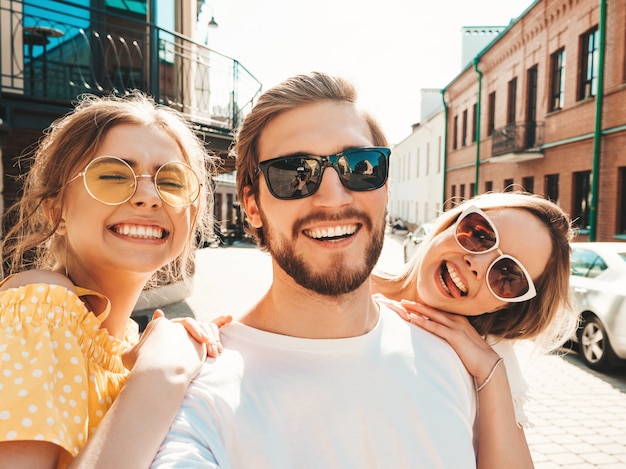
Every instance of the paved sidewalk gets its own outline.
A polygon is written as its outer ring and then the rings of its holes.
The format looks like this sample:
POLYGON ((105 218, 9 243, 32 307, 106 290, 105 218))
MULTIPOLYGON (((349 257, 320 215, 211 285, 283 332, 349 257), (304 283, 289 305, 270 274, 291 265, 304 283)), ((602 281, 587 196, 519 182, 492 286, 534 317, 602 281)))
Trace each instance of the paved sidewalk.
POLYGON ((544 356, 536 358, 533 366, 525 369, 524 373, 531 388, 531 399, 526 406, 528 417, 535 426, 527 430, 526 434, 533 458, 537 469, 567 468, 572 469, 592 468, 613 469, 626 469, 626 379, 626 370, 622 369, 612 374, 615 378, 588 370, 575 354, 564 356, 544 356))

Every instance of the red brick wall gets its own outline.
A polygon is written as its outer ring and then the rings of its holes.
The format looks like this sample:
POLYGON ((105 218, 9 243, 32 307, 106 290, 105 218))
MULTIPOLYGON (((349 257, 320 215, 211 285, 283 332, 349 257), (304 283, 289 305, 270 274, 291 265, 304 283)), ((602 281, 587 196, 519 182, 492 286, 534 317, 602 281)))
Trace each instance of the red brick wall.
MULTIPOLYGON (((504 179, 513 179, 519 189, 525 176, 534 176, 534 193, 544 194, 544 176, 550 174, 559 174, 559 204, 568 212, 572 209, 573 172, 592 170, 593 165, 596 98, 577 101, 578 88, 580 36, 599 23, 599 2, 595 0, 544 0, 539 2, 504 33, 480 59, 479 67, 483 74, 482 81, 480 163, 478 187, 479 193, 484 191, 486 181, 493 181, 493 190, 504 190, 504 179), (544 145, 542 158, 523 162, 493 163, 488 161, 491 157, 491 137, 487 135, 488 109, 488 95, 496 91, 495 129, 504 128, 507 123, 508 81, 517 77, 516 122, 526 121, 527 70, 536 65, 538 69, 537 86, 537 122, 544 122, 544 145), (561 110, 549 112, 550 90, 550 55, 563 46, 566 53, 564 102, 561 110)), ((597 204, 597 241, 614 240, 617 224, 618 168, 626 166, 626 3, 622 0, 607 0, 607 20, 605 58, 605 78, 602 128, 608 130, 600 144, 600 179, 597 204)), ((478 74, 469 66, 461 75, 447 86, 446 95, 449 113, 446 195, 448 198, 454 185, 458 196, 460 184, 470 185, 475 179, 476 146, 472 143, 453 151, 451 126, 454 115, 461 116, 465 108, 470 113, 478 94, 478 74)))

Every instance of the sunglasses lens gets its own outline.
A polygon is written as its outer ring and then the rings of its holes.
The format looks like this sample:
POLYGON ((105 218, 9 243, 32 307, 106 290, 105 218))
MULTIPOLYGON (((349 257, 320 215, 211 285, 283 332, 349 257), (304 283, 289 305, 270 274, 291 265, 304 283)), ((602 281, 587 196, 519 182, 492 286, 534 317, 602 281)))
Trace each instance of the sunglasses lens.
POLYGON ((456 236, 459 243, 463 248, 470 252, 478 253, 486 251, 493 248, 497 243, 496 233, 489 221, 484 218, 481 214, 475 212, 471 212, 464 217, 457 225, 456 236))
POLYGON ((116 158, 105 157, 93 160, 86 169, 84 174, 86 188, 95 199, 106 204, 118 204, 127 200, 132 196, 135 185, 135 178, 131 167, 123 161, 116 158))
POLYGON ((494 294, 503 299, 510 299, 520 297, 529 291, 529 284, 527 276, 521 266, 511 258, 504 257, 497 260, 492 266, 488 274, 488 282, 494 294))
POLYGON ((275 197, 282 199, 295 199, 307 196, 313 192, 318 186, 320 170, 321 170, 318 160, 295 156, 297 157, 286 157, 274 160, 266 169, 266 182, 275 197))
POLYGON ((337 163, 344 185, 352 191, 367 191, 377 189, 383 186, 387 178, 387 156, 379 150, 373 149, 357 149, 345 151, 337 157, 337 163))
POLYGON ((159 169, 155 177, 156 184, 159 194, 164 201, 170 205, 177 207, 182 207, 192 204, 198 197, 200 190, 200 185, 197 177, 195 173, 190 167, 185 164, 176 162, 172 162, 164 165, 159 169))

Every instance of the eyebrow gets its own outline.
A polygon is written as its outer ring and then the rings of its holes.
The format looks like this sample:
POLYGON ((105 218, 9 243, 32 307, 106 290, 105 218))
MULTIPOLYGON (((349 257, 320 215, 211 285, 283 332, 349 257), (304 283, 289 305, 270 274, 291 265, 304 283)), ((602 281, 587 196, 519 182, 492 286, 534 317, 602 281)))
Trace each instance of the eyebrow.
POLYGON ((372 145, 368 146, 357 145, 355 146, 348 146, 334 153, 321 155, 311 152, 297 151, 287 154, 276 156, 268 159, 290 157, 298 157, 309 156, 316 157, 335 156, 340 154, 348 150, 363 148, 368 148, 372 145))

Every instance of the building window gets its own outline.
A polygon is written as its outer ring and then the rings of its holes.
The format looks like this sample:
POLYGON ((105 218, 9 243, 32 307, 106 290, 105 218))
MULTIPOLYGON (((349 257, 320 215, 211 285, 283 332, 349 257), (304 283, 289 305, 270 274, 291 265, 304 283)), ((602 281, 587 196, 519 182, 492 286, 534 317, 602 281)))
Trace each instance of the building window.
POLYGON ((425 168, 426 175, 429 175, 430 173, 430 162, 431 158, 430 151, 430 142, 427 142, 426 145, 426 170, 425 168))
POLYGON ((558 204, 559 200, 559 174, 552 174, 550 175, 546 175, 544 179, 545 198, 554 202, 558 204))
POLYGON ((451 207, 457 206, 458 202, 456 199, 456 185, 452 185, 451 188, 451 207))
POLYGON ((578 100, 580 100, 595 96, 597 93, 597 80, 599 64, 598 57, 598 28, 596 26, 581 36, 580 43, 580 71, 578 100))
POLYGON ((493 191, 493 181, 486 181, 485 184, 485 192, 488 193, 493 191))
POLYGON ((516 119, 516 100, 517 82, 517 78, 513 78, 515 79, 510 80, 508 84, 508 91, 507 114, 507 125, 514 124, 516 119))
POLYGON ((504 191, 507 192, 513 192, 514 180, 513 178, 507 178, 506 180, 505 178, 503 182, 504 186, 504 191))
POLYGON ((418 179, 420 175, 420 149, 418 146, 417 150, 416 159, 416 172, 415 174, 418 179))
POLYGON ((626 235, 626 167, 619 167, 618 184, 618 202, 616 207, 618 220, 617 219, 618 227, 618 234, 626 235))
POLYGON ((495 112, 496 98, 496 94, 497 93, 493 92, 489 94, 488 103, 488 110, 487 131, 487 135, 489 136, 493 135, 495 128, 495 112))
POLYGON ((470 135, 471 142, 476 142, 477 140, 476 131, 477 133, 477 104, 474 104, 472 110, 472 122, 471 137, 470 135))
POLYGON ((462 146, 466 146, 468 142, 467 138, 468 126, 468 116, 467 109, 463 111, 462 118, 462 140, 461 144, 462 146))
POLYGON ((565 81, 565 49, 562 48, 551 55, 550 90, 550 106, 549 111, 553 111, 562 109, 563 105, 565 81))
POLYGON ((475 183, 470 183, 469 190, 470 191, 469 196, 470 198, 476 195, 475 192, 475 183))
POLYGON ((591 197, 591 171, 584 171, 580 172, 575 172, 573 180, 574 184, 573 199, 574 197, 571 215, 574 226, 580 229, 589 229, 591 197))
POLYGON ((522 178, 522 182, 523 190, 529 193, 534 193, 534 177, 532 176, 527 176, 529 177, 524 177, 522 178))
POLYGON ((437 174, 441 174, 442 151, 442 138, 440 135, 438 138, 437 163, 437 174))
POLYGON ((223 219, 222 200, 222 193, 218 192, 214 192, 214 200, 213 211, 215 222, 219 224, 221 223, 223 219))
POLYGON ((460 196, 461 200, 464 200, 465 198, 465 184, 461 184, 460 187, 460 196))
POLYGON ((458 116, 454 116, 453 121, 453 150, 456 150, 458 147, 458 116))

